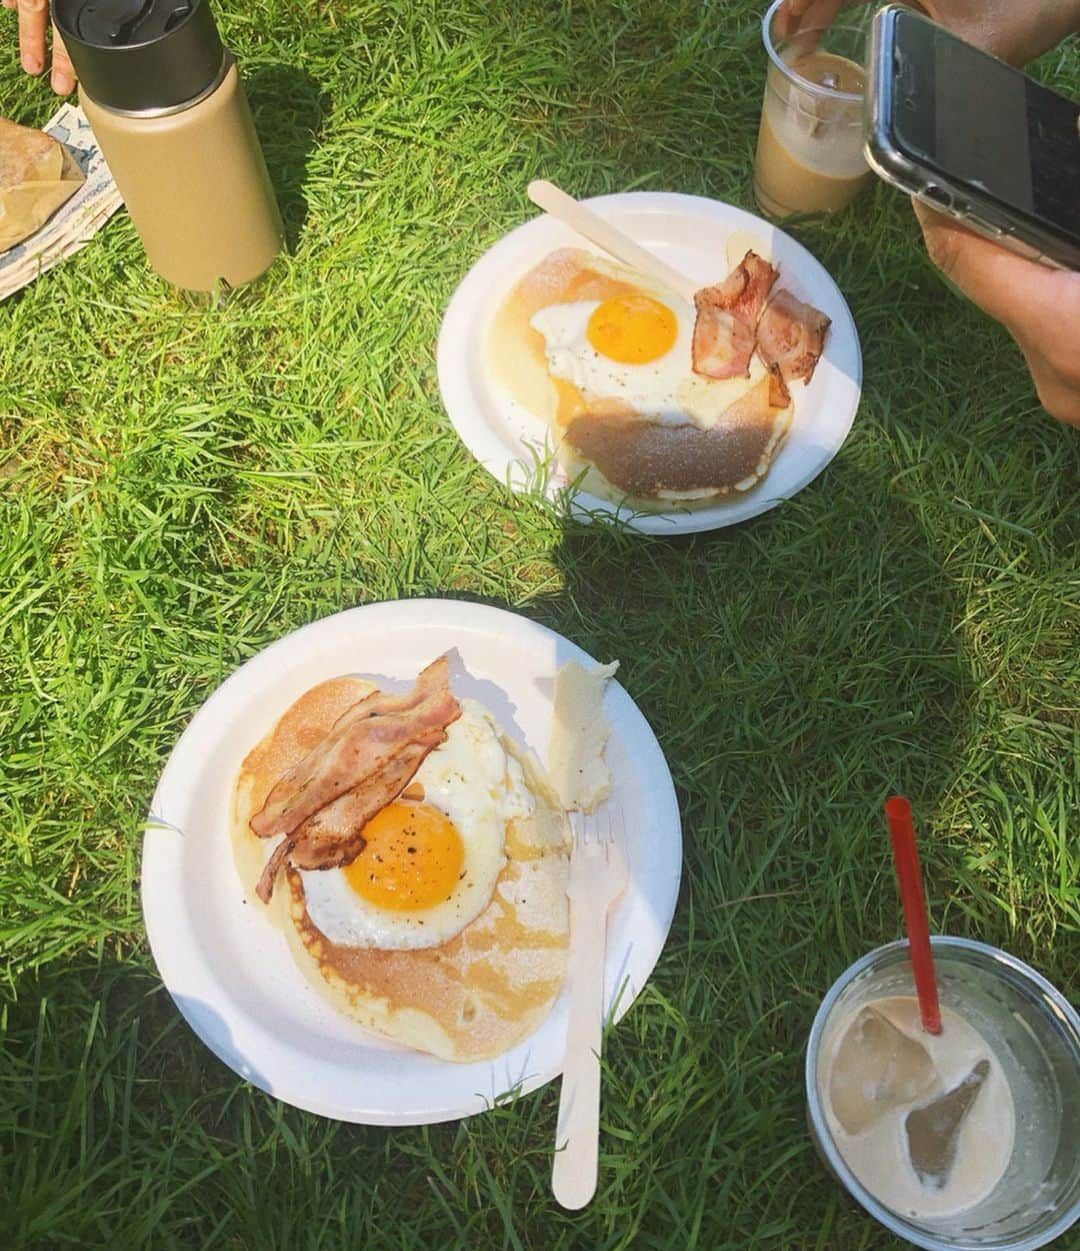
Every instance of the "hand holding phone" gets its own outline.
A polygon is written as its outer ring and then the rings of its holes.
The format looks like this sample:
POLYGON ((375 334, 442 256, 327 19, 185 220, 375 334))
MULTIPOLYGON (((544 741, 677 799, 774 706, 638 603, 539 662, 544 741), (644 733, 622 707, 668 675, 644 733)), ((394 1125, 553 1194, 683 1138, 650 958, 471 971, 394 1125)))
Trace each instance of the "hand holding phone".
POLYGON ((931 259, 956 286, 986 313, 1006 327, 1022 351, 1043 407, 1058 420, 1080 427, 1080 273, 1046 267, 1024 259, 970 231, 953 220, 929 209, 916 200, 914 205, 931 259))
MULTIPOLYGON (((1057 270, 1024 259, 973 232, 959 222, 914 202, 931 259, 971 300, 1008 329, 1021 348, 1044 408, 1058 419, 1080 426, 1080 273, 1057 270)), ((973 42, 981 42, 1019 62, 1043 52, 1080 26, 1080 0, 926 0, 922 8, 973 42), (992 41, 978 24, 991 27, 992 41)), ((787 35, 828 23, 843 7, 842 0, 787 0, 787 35)))
POLYGON ((878 175, 931 206, 1022 255, 1067 268, 1080 269, 1080 106, 901 5, 890 3, 875 15, 871 33, 866 158, 878 175))

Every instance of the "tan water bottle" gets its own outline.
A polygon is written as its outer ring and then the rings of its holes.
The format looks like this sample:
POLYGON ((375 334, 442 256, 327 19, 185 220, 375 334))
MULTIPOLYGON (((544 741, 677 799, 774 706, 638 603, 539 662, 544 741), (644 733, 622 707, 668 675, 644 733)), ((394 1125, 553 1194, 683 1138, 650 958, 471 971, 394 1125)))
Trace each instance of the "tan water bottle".
POLYGON ((80 101, 155 270, 177 286, 195 291, 212 291, 249 282, 266 270, 283 246, 282 222, 234 59, 222 44, 206 0, 52 0, 53 19, 63 38, 80 81, 80 101))

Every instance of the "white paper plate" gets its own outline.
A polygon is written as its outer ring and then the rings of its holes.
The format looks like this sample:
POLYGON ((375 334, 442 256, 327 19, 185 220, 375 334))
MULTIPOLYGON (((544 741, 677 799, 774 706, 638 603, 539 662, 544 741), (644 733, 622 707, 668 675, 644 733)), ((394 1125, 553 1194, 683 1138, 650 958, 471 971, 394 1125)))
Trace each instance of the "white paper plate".
MULTIPOLYGON (((290 1104, 340 1120, 387 1125, 434 1123, 479 1113, 514 1090, 527 1093, 561 1071, 566 1022, 565 995, 533 1037, 495 1061, 454 1065, 383 1041, 336 1013, 311 986, 295 964, 283 936, 246 898, 234 866, 227 829, 231 792, 241 760, 291 703, 312 684, 345 673, 409 681, 434 657, 451 649, 454 692, 482 700, 507 732, 546 761, 551 726, 554 673, 566 660, 591 661, 582 650, 555 633, 510 612, 459 601, 411 600, 376 604, 340 613, 307 626, 264 650, 227 679, 198 712, 174 748, 155 793, 143 843, 142 900, 150 944, 163 980, 188 1022, 213 1051, 243 1077, 290 1104)), ((613 799, 624 811, 631 884, 610 917, 606 1001, 621 1015, 644 985, 663 947, 675 907, 681 870, 681 824, 671 776, 655 736, 627 692, 612 680, 603 706, 613 732, 605 755, 613 774, 613 799)))
MULTIPOLYGON (((779 283, 832 318, 823 356, 808 387, 794 383, 795 413, 787 439, 760 488, 705 509, 624 517, 631 528, 646 533, 674 534, 714 529, 746 520, 789 498, 815 478, 843 445, 858 407, 861 388, 861 356, 856 328, 845 300, 826 270, 805 248, 771 223, 723 202, 681 194, 636 192, 588 199, 587 205, 679 270, 698 278, 702 286, 717 282, 729 272, 725 242, 735 230, 756 236, 780 271, 779 283)), ((515 282, 555 248, 572 246, 596 249, 563 224, 544 214, 514 230, 485 253, 469 271, 447 307, 438 344, 438 377, 445 407, 460 438, 483 466, 514 491, 526 491, 535 480, 537 459, 543 460, 550 439, 547 424, 517 403, 488 371, 484 349, 491 317, 515 282)), ((619 512, 613 504, 582 492, 570 504, 577 516, 619 512)), ((558 501, 568 482, 557 465, 546 483, 547 497, 558 501)))

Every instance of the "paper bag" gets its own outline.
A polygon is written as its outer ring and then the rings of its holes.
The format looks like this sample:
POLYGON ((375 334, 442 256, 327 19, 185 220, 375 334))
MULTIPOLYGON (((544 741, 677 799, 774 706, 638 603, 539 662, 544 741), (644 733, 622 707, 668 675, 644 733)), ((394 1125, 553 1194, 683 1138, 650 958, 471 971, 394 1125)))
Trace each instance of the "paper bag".
POLYGON ((21 242, 40 228, 46 221, 83 183, 83 175, 67 148, 49 135, 0 118, 0 253, 21 242))

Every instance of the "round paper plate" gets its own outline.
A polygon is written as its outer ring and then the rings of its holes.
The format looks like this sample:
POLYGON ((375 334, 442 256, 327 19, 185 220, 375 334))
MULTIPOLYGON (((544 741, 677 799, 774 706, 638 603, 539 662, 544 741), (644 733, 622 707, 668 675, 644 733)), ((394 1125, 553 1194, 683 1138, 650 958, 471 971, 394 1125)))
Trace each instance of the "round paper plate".
MULTIPOLYGON (((347 673, 408 682, 434 657, 450 651, 453 690, 483 701, 506 732, 545 761, 552 723, 553 675, 566 660, 595 663, 574 644, 536 623, 500 609, 459 601, 415 600, 381 603, 346 611, 307 626, 265 649, 229 677, 197 713, 173 750, 155 793, 143 843, 142 902, 150 944, 163 980, 186 1019, 205 1043, 240 1075, 289 1104, 336 1119, 384 1125, 430 1123, 466 1117, 547 1082, 561 1071, 566 1023, 565 993, 533 1036, 495 1061, 455 1065, 382 1040, 334 1011, 296 967, 284 937, 246 896, 233 862, 228 830, 232 787, 241 761, 298 695, 324 679, 347 673)), ((606 985, 607 1008, 621 1016, 645 984, 663 947, 675 907, 681 871, 681 824, 669 770, 653 733, 627 692, 613 680, 607 687, 603 709, 613 731, 605 755, 613 777, 613 801, 623 812, 631 883, 610 916, 606 985)))
MULTIPOLYGON (((738 231, 743 250, 751 245, 781 268, 778 283, 832 318, 823 355, 808 387, 794 383, 795 414, 786 440, 761 486, 701 509, 643 514, 621 513, 628 527, 642 532, 672 534, 714 529, 746 520, 789 498, 815 478, 841 447, 855 417, 861 390, 861 356, 857 332, 845 299, 825 269, 806 249, 773 224, 724 202, 674 193, 634 192, 588 199, 589 207, 679 270, 700 280, 701 287, 720 281, 730 271, 725 244, 738 231)), ((438 345, 438 377, 445 407, 460 438, 486 470, 518 493, 535 484, 538 464, 550 464, 544 488, 552 501, 561 499, 569 483, 551 456, 548 424, 516 402, 487 369, 485 346, 491 318, 514 283, 552 251, 566 245, 598 250, 556 220, 544 214, 515 229, 486 252, 467 273, 446 309, 438 345)), ((580 491, 571 498, 571 511, 582 517, 620 513, 612 503, 580 491)))

